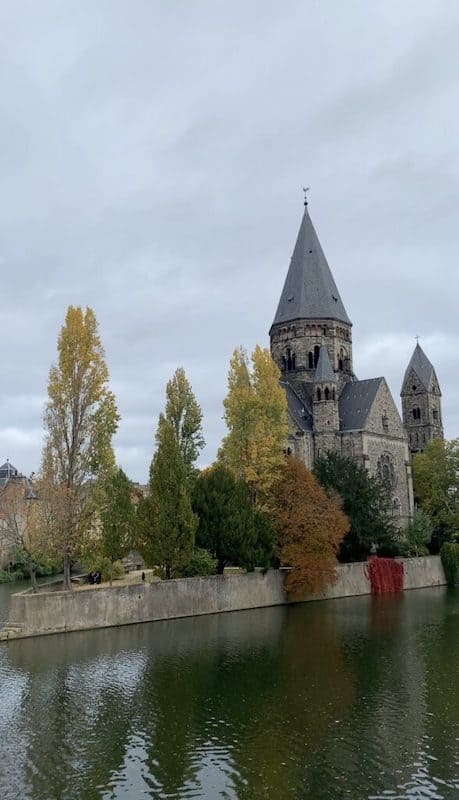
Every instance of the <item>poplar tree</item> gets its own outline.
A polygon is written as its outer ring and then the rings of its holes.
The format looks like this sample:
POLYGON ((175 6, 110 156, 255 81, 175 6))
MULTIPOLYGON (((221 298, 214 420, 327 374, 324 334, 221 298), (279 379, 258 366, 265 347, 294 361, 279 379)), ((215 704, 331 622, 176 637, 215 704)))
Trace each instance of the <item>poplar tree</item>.
POLYGON ((220 459, 238 479, 245 481, 250 489, 253 504, 262 510, 269 509, 271 492, 279 476, 284 460, 284 454, 288 432, 287 402, 285 393, 279 383, 280 373, 268 350, 257 346, 253 352, 251 369, 245 352, 242 348, 236 349, 231 359, 228 380, 228 393, 224 403, 224 416, 228 430, 219 454, 220 459))
POLYGON ((166 402, 165 417, 172 427, 177 440, 188 477, 192 477, 194 470, 194 465, 205 443, 202 430, 202 412, 183 368, 178 368, 171 379, 167 384, 166 391, 166 402))
POLYGON ((113 393, 108 388, 109 374, 98 330, 97 320, 92 309, 69 306, 58 340, 58 361, 50 369, 48 385, 48 399, 44 413, 45 441, 43 460, 43 474, 55 485, 63 488, 66 492, 67 504, 65 519, 62 524, 61 541, 64 569, 64 588, 71 588, 70 575, 71 563, 78 551, 79 539, 85 524, 91 485, 115 466, 111 440, 117 428, 119 418, 113 393))
POLYGON ((192 510, 188 484, 187 471, 172 424, 161 413, 156 436, 157 447, 150 469, 150 494, 140 502, 138 512, 138 545, 147 562, 152 566, 158 566, 165 578, 172 578, 179 574, 188 562, 193 551, 197 519, 192 510))
POLYGON ((109 581, 111 587, 113 578, 113 563, 125 556, 131 545, 135 524, 135 510, 132 500, 132 484, 121 468, 110 473, 103 486, 104 500, 100 513, 101 529, 100 551, 103 557, 107 558, 110 563, 109 581))

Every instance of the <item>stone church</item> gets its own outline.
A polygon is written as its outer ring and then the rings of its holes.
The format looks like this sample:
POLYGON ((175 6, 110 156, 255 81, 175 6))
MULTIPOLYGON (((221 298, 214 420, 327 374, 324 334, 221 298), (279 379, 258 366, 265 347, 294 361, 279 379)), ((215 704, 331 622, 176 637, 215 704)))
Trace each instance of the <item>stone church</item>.
POLYGON ((413 514, 413 497, 410 460, 410 454, 421 451, 431 438, 443 438, 441 411, 441 394, 434 368, 418 344, 415 349, 405 374, 401 393, 403 414, 402 420, 384 376, 359 381, 354 373, 352 345, 352 323, 348 316, 312 223, 306 202, 304 214, 276 314, 270 330, 271 353, 282 373, 282 383, 287 395, 290 426, 288 448, 310 468, 321 454, 331 450, 354 459, 372 474, 388 481, 392 488, 393 513, 403 525, 413 514))

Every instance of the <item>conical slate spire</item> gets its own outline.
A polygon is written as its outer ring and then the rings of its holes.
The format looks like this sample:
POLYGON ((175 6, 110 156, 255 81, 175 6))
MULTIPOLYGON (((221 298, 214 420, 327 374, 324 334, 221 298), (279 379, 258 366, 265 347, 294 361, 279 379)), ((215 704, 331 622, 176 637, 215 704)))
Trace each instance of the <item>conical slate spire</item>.
POLYGON ((343 322, 347 324, 352 324, 346 312, 331 272, 311 220, 306 206, 287 276, 273 324, 285 323, 298 319, 331 319, 343 322))
POLYGON ((429 390, 430 383, 433 377, 436 378, 435 371, 433 366, 418 343, 417 343, 405 373, 402 389, 403 392, 408 381, 411 371, 414 371, 425 390, 429 390))
POLYGON ((322 344, 320 348, 319 357, 314 378, 314 382, 324 382, 328 383, 336 381, 336 377, 331 364, 327 348, 322 344))

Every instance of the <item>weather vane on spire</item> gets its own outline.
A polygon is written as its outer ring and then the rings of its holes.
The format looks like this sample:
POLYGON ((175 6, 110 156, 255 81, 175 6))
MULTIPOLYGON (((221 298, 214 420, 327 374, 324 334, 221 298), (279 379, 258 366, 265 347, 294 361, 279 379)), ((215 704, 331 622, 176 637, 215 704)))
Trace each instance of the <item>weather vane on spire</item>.
POLYGON ((308 204, 308 199, 307 194, 310 190, 309 187, 303 187, 304 199, 304 206, 307 206, 308 204))

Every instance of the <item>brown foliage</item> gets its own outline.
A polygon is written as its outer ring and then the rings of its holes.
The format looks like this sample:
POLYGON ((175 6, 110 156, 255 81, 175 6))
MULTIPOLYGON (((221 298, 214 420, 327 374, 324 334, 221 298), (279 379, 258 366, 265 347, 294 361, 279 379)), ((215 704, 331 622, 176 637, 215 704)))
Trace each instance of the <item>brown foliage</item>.
POLYGON ((350 527, 349 520, 342 510, 339 497, 329 497, 311 472, 297 458, 289 457, 285 462, 280 480, 274 490, 275 509, 273 519, 278 539, 278 554, 282 564, 290 566, 291 570, 286 579, 286 591, 296 597, 309 593, 317 592, 336 580, 335 566, 337 554, 340 544, 350 527))

